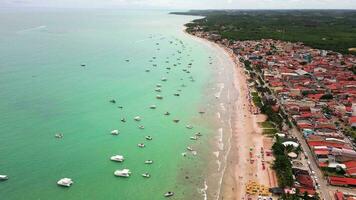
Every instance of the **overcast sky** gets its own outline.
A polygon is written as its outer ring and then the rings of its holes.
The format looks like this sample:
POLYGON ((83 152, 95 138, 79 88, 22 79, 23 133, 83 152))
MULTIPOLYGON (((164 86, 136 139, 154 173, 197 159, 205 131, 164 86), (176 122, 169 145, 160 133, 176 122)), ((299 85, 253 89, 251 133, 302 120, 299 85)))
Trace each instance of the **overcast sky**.
POLYGON ((356 9, 356 0, 0 0, 0 7, 61 7, 76 8, 80 7, 97 8, 113 7, 124 8, 153 8, 176 9, 297 9, 301 8, 310 9, 356 9))

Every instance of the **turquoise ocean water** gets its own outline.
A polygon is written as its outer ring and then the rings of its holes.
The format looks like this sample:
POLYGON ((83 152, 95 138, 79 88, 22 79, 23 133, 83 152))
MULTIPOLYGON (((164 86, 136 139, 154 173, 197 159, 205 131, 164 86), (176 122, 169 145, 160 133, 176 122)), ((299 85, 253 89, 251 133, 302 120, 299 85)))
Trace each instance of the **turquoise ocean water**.
POLYGON ((214 56, 210 50, 183 33, 182 26, 194 18, 186 16, 168 15, 166 11, 59 10, 1 10, 0 17, 0 174, 7 174, 10 180, 0 183, 0 199, 8 200, 27 199, 61 200, 88 199, 118 199, 129 200, 152 199, 164 199, 163 194, 167 191, 173 191, 177 194, 171 199, 204 199, 204 193, 199 188, 204 187, 204 181, 212 144, 211 139, 217 128, 208 112, 202 115, 197 112, 205 109, 209 101, 207 86, 213 83, 212 77, 214 72, 208 67, 214 56), (75 181, 71 188, 62 188, 55 184, 62 177, 69 177, 75 181), (113 175, 114 170, 127 168, 133 172, 130 178, 118 178, 113 175), (109 160, 110 156, 118 154, 125 155, 125 162, 116 163, 109 160), (186 157, 181 156, 188 145, 199 151, 196 157, 188 152, 186 157), (202 132, 203 136, 197 141, 188 139, 197 132, 202 132), (112 129, 118 129, 121 133, 117 136, 109 135, 112 129), (147 171, 153 176, 147 180, 140 175, 147 171), (162 84, 162 93, 155 92, 156 84, 162 84), (53 136, 58 132, 63 133, 64 139, 57 139, 53 136), (142 116, 142 122, 134 122, 134 116, 142 116), (151 165, 145 165, 144 161, 150 159, 155 162, 151 165), (153 136, 153 141, 145 141, 145 135, 153 136), (138 148, 137 143, 146 143, 146 148, 138 148), (163 96, 162 100, 155 99, 157 94, 163 96), (193 125, 193 129, 186 129, 187 124, 193 125), (150 105, 156 105, 157 109, 150 109, 150 105), (172 122, 173 119, 180 119, 179 123, 172 122), (120 118, 126 118, 126 123, 121 122, 120 118), (115 98, 116 104, 108 102, 115 98), (138 129, 141 124, 146 129, 138 129), (172 95, 179 92, 179 97, 172 95), (170 116, 163 115, 168 111, 170 116))

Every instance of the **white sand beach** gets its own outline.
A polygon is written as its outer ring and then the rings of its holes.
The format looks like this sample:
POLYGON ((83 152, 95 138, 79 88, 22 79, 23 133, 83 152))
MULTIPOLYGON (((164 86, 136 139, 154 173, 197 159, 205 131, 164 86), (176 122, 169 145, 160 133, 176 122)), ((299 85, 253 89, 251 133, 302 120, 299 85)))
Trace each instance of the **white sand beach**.
POLYGON ((277 182, 275 174, 270 165, 273 160, 272 156, 268 156, 264 153, 271 149, 272 143, 272 139, 263 135, 258 123, 265 121, 265 116, 252 114, 253 104, 250 100, 249 95, 249 89, 247 83, 247 77, 245 74, 240 62, 236 58, 229 49, 204 39, 192 36, 197 41, 205 43, 205 45, 212 49, 222 65, 228 69, 231 69, 231 73, 234 73, 233 87, 234 93, 238 94, 238 98, 231 98, 233 106, 231 125, 232 127, 231 148, 228 153, 227 162, 221 185, 220 193, 217 198, 223 200, 244 199, 248 199, 246 192, 246 186, 250 181, 254 181, 262 185, 269 187, 273 187, 277 186, 277 182), (264 168, 262 162, 264 162, 264 168))

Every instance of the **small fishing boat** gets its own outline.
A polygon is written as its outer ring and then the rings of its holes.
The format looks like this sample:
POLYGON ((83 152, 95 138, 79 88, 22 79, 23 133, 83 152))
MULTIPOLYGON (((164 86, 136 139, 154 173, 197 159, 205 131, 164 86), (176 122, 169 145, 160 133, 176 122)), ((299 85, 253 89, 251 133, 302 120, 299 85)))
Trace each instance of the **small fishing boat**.
POLYGON ((160 80, 164 82, 167 81, 167 78, 164 77, 160 80))
POLYGON ((186 125, 186 128, 188 129, 192 129, 194 128, 190 125, 186 125))
POLYGON ((140 142, 137 146, 141 148, 144 148, 145 146, 145 144, 141 143, 140 142))
POLYGON ((72 180, 73 179, 67 178, 63 178, 61 179, 56 183, 60 186, 69 187, 74 183, 72 180))
POLYGON ((188 145, 187 150, 192 151, 193 151, 193 148, 189 146, 188 145))
POLYGON ((111 133, 111 135, 118 135, 119 133, 119 131, 117 130, 112 130, 111 133))
POLYGON ((203 135, 199 132, 195 133, 195 136, 201 136, 203 135))
POLYGON ((122 162, 124 161, 124 156, 120 155, 113 155, 115 156, 111 156, 110 159, 111 161, 122 162))
POLYGON ((156 109, 156 105, 152 105, 148 108, 152 109, 156 109))
POLYGON ((157 92, 161 92, 162 91, 161 88, 156 88, 155 91, 157 92))
POLYGON ((130 62, 130 60, 128 59, 125 60, 126 62, 130 62))
POLYGON ((157 84, 156 87, 160 87, 159 88, 163 86, 161 84, 157 84))
POLYGON ((140 129, 144 129, 145 127, 142 125, 141 124, 138 128, 140 129))
POLYGON ((119 109, 123 109, 123 106, 118 106, 119 109))
POLYGON ((145 72, 150 72, 150 69, 146 69, 145 72))
POLYGON ((189 138, 192 140, 198 140, 198 137, 196 136, 194 136, 189 138))
POLYGON ((112 99, 108 102, 115 104, 116 102, 116 100, 114 99, 112 99))
POLYGON ((145 139, 147 140, 151 140, 154 139, 150 136, 146 136, 145 139))
POLYGON ((57 133, 56 135, 55 133, 55 138, 60 139, 61 139, 65 136, 61 133, 57 133))
POLYGON ((174 96, 180 96, 180 94, 178 93, 174 93, 174 96))
POLYGON ((0 181, 5 181, 9 179, 10 178, 6 175, 0 175, 0 181))
POLYGON ((123 118, 122 117, 121 122, 125 122, 124 123, 127 121, 125 120, 127 119, 123 118))
POLYGON ((146 159, 145 164, 153 164, 153 161, 151 160, 147 160, 146 159))
POLYGON ((85 67, 87 65, 85 64, 81 64, 82 67, 85 67))
POLYGON ((146 172, 147 173, 143 173, 142 176, 145 178, 150 178, 150 174, 146 172))
POLYGON ((170 197, 174 195, 174 193, 170 191, 167 192, 163 195, 166 197, 170 197))
POLYGON ((163 114, 167 116, 171 114, 169 112, 165 112, 165 113, 163 114))
POLYGON ((115 176, 122 177, 128 177, 132 174, 131 173, 129 169, 123 169, 121 170, 116 170, 114 173, 115 176))
POLYGON ((162 100, 164 98, 160 95, 158 95, 157 94, 156 99, 162 100))
POLYGON ((181 120, 178 119, 174 119, 173 122, 177 123, 181 120))
POLYGON ((133 118, 135 119, 133 120, 137 121, 141 121, 141 117, 139 116, 137 116, 133 118))

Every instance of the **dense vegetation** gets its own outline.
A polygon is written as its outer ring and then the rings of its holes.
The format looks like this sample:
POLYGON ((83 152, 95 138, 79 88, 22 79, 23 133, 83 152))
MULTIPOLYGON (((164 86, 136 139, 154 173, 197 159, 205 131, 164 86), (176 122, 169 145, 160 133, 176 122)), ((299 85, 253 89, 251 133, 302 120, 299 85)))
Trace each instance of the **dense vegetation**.
POLYGON ((186 24, 190 32, 196 25, 200 25, 204 31, 212 31, 218 33, 224 38, 235 40, 248 40, 275 39, 294 42, 302 42, 309 46, 320 49, 332 50, 337 52, 346 53, 351 53, 355 54, 356 52, 350 52, 348 48, 356 48, 356 11, 348 10, 258 10, 220 10, 200 11, 195 10, 183 13, 172 13, 175 14, 180 14, 206 16, 205 18, 196 20, 192 23, 186 24))
POLYGON ((282 143, 282 142, 278 136, 277 140, 272 147, 273 153, 275 157, 275 162, 274 160, 273 168, 276 172, 278 180, 278 182, 281 187, 292 186, 293 184, 293 178, 292 165, 287 155, 288 152, 290 152, 289 148, 286 148, 282 143))

